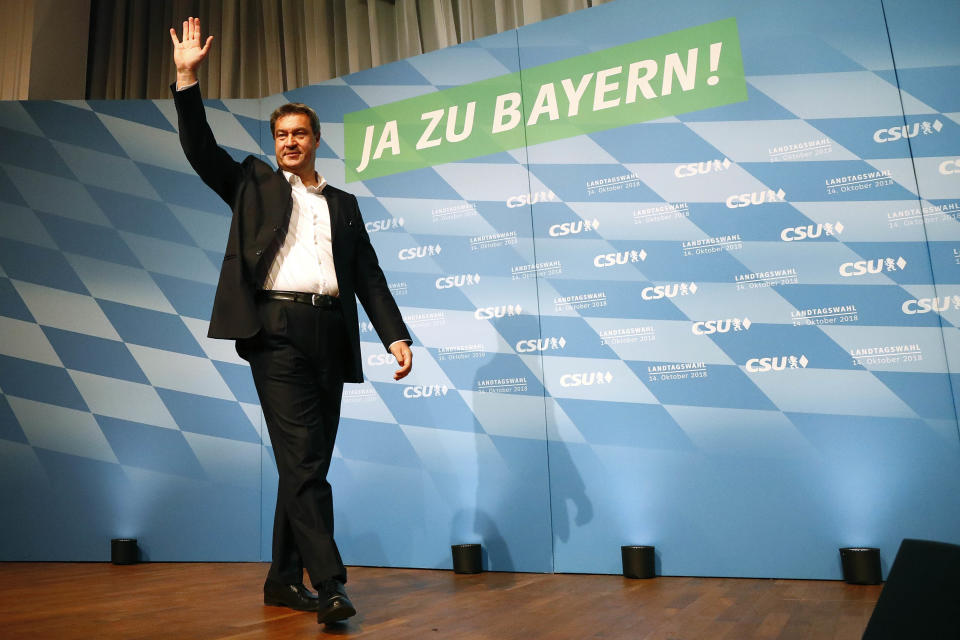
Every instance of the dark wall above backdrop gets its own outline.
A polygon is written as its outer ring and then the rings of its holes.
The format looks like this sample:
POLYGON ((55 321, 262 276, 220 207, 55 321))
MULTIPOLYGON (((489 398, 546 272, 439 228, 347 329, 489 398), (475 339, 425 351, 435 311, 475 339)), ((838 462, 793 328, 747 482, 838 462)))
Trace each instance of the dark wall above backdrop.
MULTIPOLYGON (((880 546, 886 571, 903 537, 960 542, 960 447, 956 395, 960 314, 960 7, 954 2, 774 2, 751 4, 697 0, 664 4, 618 1, 261 99, 208 100, 210 124, 231 155, 273 157, 266 119, 276 104, 297 99, 318 108, 324 135, 316 166, 329 182, 357 194, 368 230, 415 341, 415 373, 399 385, 370 325, 361 325, 367 383, 347 387, 333 475, 340 546, 347 564, 449 568, 451 543, 483 542, 487 569, 511 571, 620 572, 620 544, 655 544, 659 572, 675 575, 840 578, 839 547, 880 546)), ((230 344, 204 337, 230 212, 192 173, 179 148, 171 100, 0 102, 0 481, 3 560, 105 560, 110 537, 137 537, 150 560, 258 560, 268 558, 276 476, 250 374, 230 344)))

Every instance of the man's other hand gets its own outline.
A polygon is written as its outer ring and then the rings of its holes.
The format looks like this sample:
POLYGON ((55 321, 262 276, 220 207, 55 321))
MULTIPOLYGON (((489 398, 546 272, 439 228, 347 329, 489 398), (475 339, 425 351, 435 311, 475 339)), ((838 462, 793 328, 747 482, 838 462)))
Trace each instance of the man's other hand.
POLYGON ((396 359, 400 367, 394 374, 394 380, 399 380, 405 377, 410 373, 412 366, 412 352, 409 345, 404 341, 398 341, 390 346, 390 351, 396 359))
POLYGON ((209 36, 201 46, 201 31, 199 18, 190 17, 183 23, 182 40, 178 39, 175 29, 171 28, 170 33, 173 44, 174 63, 177 69, 177 87, 181 88, 197 82, 196 69, 208 54, 214 36, 209 36))

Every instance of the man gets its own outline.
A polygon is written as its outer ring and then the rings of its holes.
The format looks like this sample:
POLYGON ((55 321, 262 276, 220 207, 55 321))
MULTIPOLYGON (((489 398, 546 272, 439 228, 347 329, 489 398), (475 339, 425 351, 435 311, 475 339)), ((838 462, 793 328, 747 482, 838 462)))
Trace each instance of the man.
POLYGON ((343 382, 362 382, 356 298, 360 300, 383 343, 400 363, 394 379, 406 377, 412 367, 411 340, 371 245, 354 196, 332 187, 313 169, 320 131, 317 115, 304 104, 287 104, 277 109, 270 119, 279 171, 250 155, 238 164, 216 142, 206 119, 195 72, 211 47, 212 35, 201 45, 200 20, 191 17, 183 23, 182 41, 171 28, 177 77, 174 92, 182 148, 195 171, 232 209, 233 215, 209 327, 208 337, 235 339, 238 353, 249 362, 278 465, 279 484, 273 532, 272 563, 264 585, 264 603, 317 612, 318 624, 344 620, 357 612, 345 592, 346 572, 334 539, 332 496, 327 477, 338 424, 343 382), (301 584, 304 567, 320 598, 301 584))

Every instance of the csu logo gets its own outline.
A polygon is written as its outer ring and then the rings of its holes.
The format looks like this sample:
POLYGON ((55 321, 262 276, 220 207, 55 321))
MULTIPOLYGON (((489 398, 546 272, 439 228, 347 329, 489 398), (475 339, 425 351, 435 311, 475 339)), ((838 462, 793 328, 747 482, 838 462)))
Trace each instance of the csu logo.
POLYGON ((613 380, 613 375, 608 371, 604 372, 596 371, 598 372, 581 373, 565 374, 560 377, 560 384, 564 387, 568 387, 591 386, 597 384, 610 384, 613 380))
POLYGON ((822 236, 832 236, 841 234, 845 228, 843 224, 839 221, 834 224, 828 223, 822 223, 814 225, 801 226, 783 229, 780 235, 782 241, 787 242, 818 238, 822 236))
POLYGON ((400 228, 404 226, 404 218, 390 218, 374 221, 365 222, 365 227, 368 233, 374 233, 374 232, 400 228))
POLYGON ((593 220, 579 220, 575 222, 566 222, 550 226, 548 232, 551 237, 559 237, 567 235, 579 234, 584 231, 596 230, 599 226, 599 221, 595 219, 593 220))
POLYGON ((517 342, 515 349, 518 353, 540 352, 548 350, 564 349, 566 342, 565 338, 561 336, 560 338, 555 337, 523 340, 517 342))
POLYGON ((927 135, 938 132, 943 128, 943 124, 937 119, 932 123, 926 121, 920 122, 916 122, 911 125, 904 125, 878 130, 873 134, 874 141, 878 143, 884 143, 901 139, 902 138, 912 138, 920 134, 927 135))
POLYGON ((615 253, 602 254, 595 256, 593 263, 596 268, 602 268, 630 263, 644 262, 648 254, 642 250, 628 250, 615 253))
POLYGON ((806 368, 809 362, 804 354, 799 357, 792 355, 787 356, 779 356, 755 358, 749 359, 746 363, 746 370, 751 373, 758 373, 774 371, 781 371, 787 369, 795 369, 806 368))
POLYGON ((953 309, 960 309, 960 296, 943 296, 945 297, 931 298, 913 299, 905 301, 901 307, 903 313, 908 315, 921 314, 932 312, 941 312, 953 309))
POLYGON ((440 290, 455 287, 460 287, 478 284, 480 280, 479 274, 462 274, 437 278, 435 282, 436 288, 440 290))
POLYGON ((943 175, 960 174, 960 157, 955 159, 945 160, 939 166, 939 173, 943 175))
POLYGON ((675 283, 667 285, 659 285, 646 287, 641 292, 641 297, 645 300, 651 300, 681 296, 692 295, 696 293, 699 287, 693 282, 688 283, 675 283))
POLYGON ((726 156, 722 161, 717 159, 710 161, 679 165, 675 168, 674 173, 675 177, 682 178, 722 171, 728 169, 732 164, 726 156))
POLYGON ((782 188, 777 191, 770 190, 748 193, 731 195, 726 200, 726 206, 729 208, 737 208, 776 202, 785 202, 785 193, 782 188))
POLYGON ((551 189, 546 191, 541 191, 521 194, 511 197, 506 200, 506 206, 509 208, 517 208, 542 202, 554 202, 560 200, 551 189))
POLYGON ((441 397, 445 396, 448 392, 449 388, 444 384, 437 384, 433 385, 425 385, 405 386, 402 393, 404 398, 418 398, 441 397))
POLYGON ((727 318, 729 319, 718 320, 702 321, 694 322, 692 326, 692 332, 696 335, 709 335, 717 333, 726 333, 732 331, 737 332, 749 330, 752 323, 748 318, 741 319, 737 318, 727 318))
POLYGON ((515 305, 511 304, 509 305, 504 305, 479 308, 475 311, 474 317, 478 320, 487 320, 495 318, 510 317, 519 315, 523 312, 520 304, 515 305))
POLYGON ((398 258, 401 260, 408 260, 431 256, 436 256, 440 254, 442 249, 440 245, 439 244, 432 246, 424 246, 402 249, 398 253, 398 258))
POLYGON ((860 276, 867 274, 876 274, 885 271, 903 271, 907 265, 906 260, 901 257, 896 259, 890 258, 881 258, 873 260, 864 260, 844 263, 840 265, 839 270, 840 275, 844 277, 860 276))
POLYGON ((381 353, 368 355, 367 364, 371 366, 380 366, 392 364, 396 364, 396 360, 393 355, 381 353))

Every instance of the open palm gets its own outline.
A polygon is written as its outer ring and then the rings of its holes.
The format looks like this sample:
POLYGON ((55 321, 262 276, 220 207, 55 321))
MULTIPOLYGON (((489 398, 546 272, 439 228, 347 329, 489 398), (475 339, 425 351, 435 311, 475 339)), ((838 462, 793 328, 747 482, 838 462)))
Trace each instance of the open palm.
POLYGON ((214 36, 209 36, 201 46, 201 31, 199 18, 189 17, 183 24, 182 40, 178 39, 175 29, 171 28, 170 33, 173 44, 174 61, 178 71, 195 70, 206 56, 209 51, 214 36))

